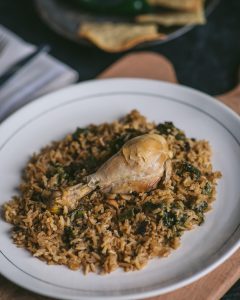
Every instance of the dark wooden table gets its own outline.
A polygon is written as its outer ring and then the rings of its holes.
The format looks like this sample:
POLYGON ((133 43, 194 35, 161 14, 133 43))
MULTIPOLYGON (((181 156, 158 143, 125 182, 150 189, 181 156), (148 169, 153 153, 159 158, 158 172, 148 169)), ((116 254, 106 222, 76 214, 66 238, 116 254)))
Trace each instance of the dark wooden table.
MULTIPOLYGON (((238 70, 240 63, 240 0, 222 0, 217 8, 209 18, 207 25, 200 27, 196 27, 191 31, 175 40, 165 44, 146 49, 163 54, 173 63, 176 70, 178 79, 180 83, 200 90, 213 95, 221 94, 231 89, 236 85, 238 78, 238 70)), ((64 39, 53 32, 40 20, 31 0, 17 0, 13 1, 5 0, 0 0, 0 23, 7 27, 29 42, 38 45, 44 43, 50 44, 52 48, 51 54, 57 58, 71 66, 79 72, 79 80, 82 81, 96 77, 99 73, 124 54, 108 54, 93 48, 85 48, 64 39)), ((223 298, 225 300, 234 300, 240 299, 240 281, 238 281, 223 298)), ((0 282, 7 285, 7 281, 0 282)))

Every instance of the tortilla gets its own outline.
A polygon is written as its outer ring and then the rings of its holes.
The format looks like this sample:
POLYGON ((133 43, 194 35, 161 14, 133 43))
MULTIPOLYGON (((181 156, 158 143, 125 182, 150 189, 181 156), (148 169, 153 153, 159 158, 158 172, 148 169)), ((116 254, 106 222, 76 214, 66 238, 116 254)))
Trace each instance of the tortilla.
POLYGON ((205 0, 147 0, 147 1, 150 5, 157 6, 167 7, 168 8, 180 10, 189 10, 194 11, 198 9, 198 5, 200 1, 202 5, 204 1, 205 0))
POLYGON ((139 25, 128 23, 112 23, 108 22, 98 23, 90 22, 92 23, 83 23, 81 24, 78 32, 79 36, 85 38, 89 40, 95 44, 100 48, 108 52, 118 52, 126 50, 138 44, 146 41, 150 41, 160 39, 164 39, 165 35, 158 33, 158 26, 155 24, 143 25, 139 25))
POLYGON ((173 26, 178 26, 194 24, 205 24, 206 21, 203 8, 203 2, 200 0, 194 1, 198 3, 197 10, 193 11, 175 11, 163 13, 154 14, 150 14, 140 15, 136 16, 135 20, 140 23, 153 23, 161 25, 168 27, 173 26))
POLYGON ((178 26, 194 24, 205 24, 205 18, 203 14, 187 13, 180 13, 182 14, 174 13, 169 13, 165 14, 156 14, 140 15, 136 17, 136 21, 140 23, 156 23, 167 27, 174 26, 178 26))

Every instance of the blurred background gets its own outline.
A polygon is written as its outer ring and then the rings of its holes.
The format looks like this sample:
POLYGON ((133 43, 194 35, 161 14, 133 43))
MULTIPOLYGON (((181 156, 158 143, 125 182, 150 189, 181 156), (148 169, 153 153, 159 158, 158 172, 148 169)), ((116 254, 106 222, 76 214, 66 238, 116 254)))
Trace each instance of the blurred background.
MULTIPOLYGON (((213 95, 220 94, 232 88, 237 82, 237 76, 240 59, 240 0, 220 0, 220 2, 208 18, 207 24, 203 26, 197 26, 185 34, 169 42, 159 45, 145 48, 148 50, 163 54, 173 63, 180 83, 195 88, 213 95)), ((123 55, 123 53, 117 54, 112 54, 106 53, 96 48, 83 47, 62 37, 50 29, 42 20, 36 10, 34 5, 34 1, 28 0, 14 1, 0 0, 0 19, 2 24, 27 41, 36 45, 46 43, 51 46, 51 50, 50 54, 69 65, 79 73, 79 81, 91 79, 95 77, 104 69, 123 55)))
MULTIPOLYGON (((127 51, 118 53, 107 53, 94 46, 87 46, 70 40, 53 30, 49 24, 40 17, 39 6, 36 9, 36 3, 41 1, 24 0, 18 1, 0 0, 0 24, 10 30, 28 43, 38 46, 45 44, 50 46, 50 55, 70 67, 77 72, 78 78, 75 76, 73 81, 79 80, 79 82, 95 78, 100 73, 118 59, 129 52, 136 52, 144 50, 152 51, 163 55, 171 61, 176 71, 178 80, 182 84, 200 90, 212 95, 218 95, 228 91, 237 85, 239 72, 240 58, 240 0, 219 0, 207 17, 207 23, 203 26, 195 26, 183 34, 180 33, 176 38, 163 43, 156 43, 148 44, 143 47, 131 49, 127 51)), ((229 299, 234 300, 240 299, 240 282, 237 282, 223 298, 225 300, 229 299)))

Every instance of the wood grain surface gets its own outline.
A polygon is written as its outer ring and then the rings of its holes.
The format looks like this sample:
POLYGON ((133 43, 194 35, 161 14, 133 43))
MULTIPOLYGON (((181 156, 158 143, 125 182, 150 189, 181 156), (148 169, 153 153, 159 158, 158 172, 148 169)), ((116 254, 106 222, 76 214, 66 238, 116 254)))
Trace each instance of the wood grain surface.
MULTIPOLYGON (((212 272, 192 284, 167 294, 150 298, 147 300, 184 300, 188 299, 195 300, 211 300, 220 299, 227 291, 240 277, 240 249, 234 254, 228 260, 212 272)), ((121 77, 147 78, 177 83, 177 77, 173 66, 165 57, 151 52, 140 52, 133 54, 129 54, 125 56, 111 66, 98 76, 98 78, 121 77)), ((48 300, 50 298, 34 294, 12 283, 0 275, 0 300, 48 300)), ((216 96, 216 98, 240 114, 240 84, 235 89, 223 95, 216 96)))

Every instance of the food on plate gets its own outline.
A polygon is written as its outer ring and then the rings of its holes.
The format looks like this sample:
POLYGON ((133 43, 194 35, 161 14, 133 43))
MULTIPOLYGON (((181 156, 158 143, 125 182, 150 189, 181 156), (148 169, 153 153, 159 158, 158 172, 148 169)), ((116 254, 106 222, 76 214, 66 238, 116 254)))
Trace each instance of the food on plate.
POLYGON ((112 23, 108 22, 96 23, 92 22, 90 23, 84 23, 80 25, 79 32, 79 36, 88 39, 102 49, 109 52, 117 52, 126 50, 142 42, 155 40, 160 39, 164 39, 165 35, 158 33, 157 25, 151 24, 140 25, 128 23, 112 23))
POLYGON ((205 1, 206 0, 147 0, 147 2, 151 5, 156 6, 160 6, 174 9, 179 10, 186 10, 193 11, 198 9, 199 5, 203 5, 205 1))
POLYGON ((127 141, 118 152, 108 159, 95 173, 91 174, 87 177, 87 182, 85 185, 79 184, 62 189, 54 193, 51 203, 53 206, 53 211, 56 211, 59 203, 63 206, 65 205, 71 209, 76 207, 79 200, 97 188, 104 192, 127 194, 135 192, 146 192, 153 189, 161 179, 164 173, 169 180, 171 170, 170 163, 171 151, 169 151, 167 142, 165 138, 158 134, 143 134, 127 141))
POLYGON ((89 18, 88 22, 86 17, 81 20, 78 31, 78 36, 88 40, 103 50, 110 52, 118 52, 127 50, 139 44, 144 42, 165 39, 167 36, 166 32, 169 32, 169 27, 197 24, 204 24, 206 21, 204 13, 204 0, 187 0, 183 1, 177 0, 156 0, 140 1, 141 6, 136 6, 135 0, 133 0, 102 4, 97 1, 81 1, 83 9, 92 8, 98 9, 100 15, 104 12, 105 6, 112 10, 115 9, 115 16, 124 11, 117 9, 118 6, 127 11, 129 8, 129 13, 125 13, 127 17, 122 18, 121 23, 117 17, 114 23, 111 18, 106 17, 107 10, 104 18, 89 18), (134 14, 132 8, 130 14, 130 7, 139 7, 139 9, 134 14))
POLYGON ((140 23, 150 23, 157 24, 165 26, 178 26, 194 24, 204 24, 205 22, 205 18, 203 9, 202 4, 200 1, 198 6, 196 10, 182 11, 174 11, 158 14, 149 14, 139 15, 136 17, 136 21, 140 23))
POLYGON ((179 247, 181 236, 184 232, 204 223, 205 213, 211 209, 211 204, 215 200, 217 180, 221 177, 221 173, 212 169, 210 144, 206 141, 187 137, 185 133, 171 122, 158 123, 150 122, 135 109, 118 121, 96 125, 92 124, 83 128, 77 128, 75 132, 58 141, 51 144, 32 156, 24 170, 22 183, 19 188, 20 194, 4 205, 5 220, 13 225, 12 236, 14 243, 28 250, 36 257, 50 264, 65 265, 74 270, 81 269, 85 272, 109 273, 121 267, 126 271, 141 270, 153 257, 164 257, 169 255, 172 249, 179 247))

